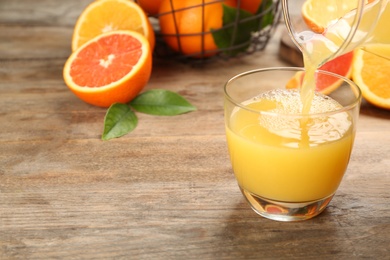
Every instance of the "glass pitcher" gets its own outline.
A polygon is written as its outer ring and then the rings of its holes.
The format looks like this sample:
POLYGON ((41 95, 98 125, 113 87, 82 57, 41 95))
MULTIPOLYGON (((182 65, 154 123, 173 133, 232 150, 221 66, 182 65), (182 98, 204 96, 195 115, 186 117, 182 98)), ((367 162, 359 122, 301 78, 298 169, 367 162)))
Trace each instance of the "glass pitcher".
MULTIPOLYGON (((334 58, 357 48, 361 48, 367 51, 386 58, 390 60, 390 53, 386 53, 385 49, 378 48, 377 44, 390 44, 390 35, 388 26, 390 25, 390 7, 389 0, 356 0, 356 7, 342 16, 334 20, 330 20, 324 32, 318 33, 312 31, 306 28, 299 28, 290 13, 297 12, 297 5, 306 1, 298 0, 282 0, 282 6, 285 23, 291 38, 296 46, 297 46, 306 58, 315 59, 310 62, 319 66, 334 58), (375 44, 376 48, 372 48, 375 44)), ((335 13, 339 14, 343 12, 342 0, 327 0, 329 6, 335 13)))

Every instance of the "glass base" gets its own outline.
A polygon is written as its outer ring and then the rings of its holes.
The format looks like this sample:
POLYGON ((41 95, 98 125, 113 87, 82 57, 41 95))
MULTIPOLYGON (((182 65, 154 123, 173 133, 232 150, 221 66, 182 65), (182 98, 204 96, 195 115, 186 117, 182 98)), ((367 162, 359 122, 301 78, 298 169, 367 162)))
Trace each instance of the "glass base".
POLYGON ((320 200, 300 203, 275 201, 260 197, 249 192, 245 190, 240 187, 241 191, 251 206, 254 211, 258 214, 266 218, 277 221, 285 221, 285 222, 306 220, 314 217, 321 213, 326 207, 333 198, 334 194, 330 196, 320 200))

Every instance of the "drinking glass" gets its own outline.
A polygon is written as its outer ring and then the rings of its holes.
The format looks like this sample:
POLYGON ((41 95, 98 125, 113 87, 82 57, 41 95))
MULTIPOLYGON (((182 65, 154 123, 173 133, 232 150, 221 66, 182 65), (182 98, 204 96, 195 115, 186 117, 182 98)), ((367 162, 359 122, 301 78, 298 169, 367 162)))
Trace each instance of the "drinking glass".
POLYGON ((283 67, 275 67, 248 71, 231 78, 224 86, 224 107, 227 144, 233 170, 241 192, 255 212, 266 218, 281 221, 295 221, 309 219, 321 213, 329 203, 337 190, 347 168, 354 140, 361 99, 361 93, 358 87, 350 80, 339 75, 324 71, 316 71, 316 77, 336 81, 341 85, 328 95, 316 93, 310 113, 302 114, 299 109, 301 105, 299 90, 286 90, 284 84, 303 68, 283 67))

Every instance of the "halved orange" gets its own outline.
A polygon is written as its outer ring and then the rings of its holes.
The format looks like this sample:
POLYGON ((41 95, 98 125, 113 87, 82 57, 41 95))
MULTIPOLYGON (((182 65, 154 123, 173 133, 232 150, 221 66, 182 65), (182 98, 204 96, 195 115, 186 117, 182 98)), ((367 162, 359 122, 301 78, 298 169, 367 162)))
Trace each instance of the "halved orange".
MULTIPOLYGON (((354 51, 347 53, 336 58, 326 63, 319 68, 319 70, 328 71, 345 77, 350 78, 352 74, 352 66, 354 55, 354 51)), ((327 75, 323 74, 318 74, 316 78, 316 91, 326 94, 330 93, 339 87, 343 80, 327 75)), ((299 88, 302 86, 304 75, 304 71, 299 71, 287 82, 286 88, 299 88)))
POLYGON ((93 2, 88 6, 84 10, 78 19, 75 26, 72 39, 72 50, 74 51, 83 44, 96 36, 106 32, 117 30, 130 30, 138 32, 145 36, 149 41, 151 48, 154 49, 155 39, 155 35, 151 24, 147 16, 140 6, 132 1, 126 0, 100 0, 93 2))
POLYGON ((350 11, 357 8, 358 4, 358 0, 306 0, 302 6, 301 12, 304 20, 308 27, 315 32, 319 33, 323 33, 325 29, 333 22, 346 14, 350 11))
MULTIPOLYGON (((369 52, 362 50, 357 50, 354 59, 353 66, 352 79, 361 89, 363 97, 370 103, 378 107, 386 109, 390 109, 390 60, 369 52)), ((386 45, 379 45, 370 46, 370 50, 373 50, 377 53, 390 53, 390 46, 386 45)))
POLYGON ((115 102, 126 103, 130 101, 137 96, 147 83, 150 77, 152 68, 152 56, 148 40, 142 35, 136 32, 130 31, 115 31, 99 35, 87 42, 70 55, 64 66, 63 73, 64 80, 66 84, 74 94, 84 101, 90 104, 102 107, 108 107, 115 102))

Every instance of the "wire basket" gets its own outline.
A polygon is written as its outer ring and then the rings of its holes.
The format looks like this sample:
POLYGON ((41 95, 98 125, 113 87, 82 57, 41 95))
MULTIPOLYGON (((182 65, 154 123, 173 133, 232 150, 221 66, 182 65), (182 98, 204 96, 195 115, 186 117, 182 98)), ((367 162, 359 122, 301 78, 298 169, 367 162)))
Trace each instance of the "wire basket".
POLYGON ((156 34, 156 46, 154 52, 155 57, 171 57, 186 60, 209 60, 213 58, 222 58, 226 59, 242 55, 247 55, 264 49, 272 36, 281 16, 280 0, 263 0, 256 13, 251 13, 245 10, 241 9, 241 0, 236 0, 236 6, 220 5, 227 0, 199 0, 197 5, 181 7, 174 6, 174 0, 168 0, 171 8, 169 12, 162 12, 160 7, 159 14, 149 16, 156 34), (188 14, 189 15, 198 14, 202 18, 198 18, 201 24, 198 23, 200 29, 190 32, 181 29, 188 25, 180 19, 188 14), (222 16, 222 21, 221 26, 206 28, 209 21, 219 18, 218 16, 222 16), (222 13, 212 10, 213 5, 218 4, 222 7, 222 13), (162 23, 166 22, 170 23, 170 31, 165 29, 162 23), (189 45, 194 45, 194 48, 188 48, 189 45), (211 39, 215 44, 210 43, 211 39))

